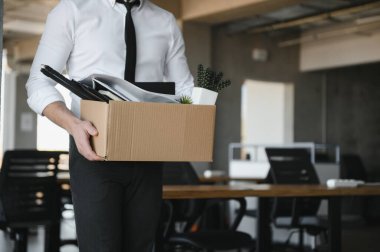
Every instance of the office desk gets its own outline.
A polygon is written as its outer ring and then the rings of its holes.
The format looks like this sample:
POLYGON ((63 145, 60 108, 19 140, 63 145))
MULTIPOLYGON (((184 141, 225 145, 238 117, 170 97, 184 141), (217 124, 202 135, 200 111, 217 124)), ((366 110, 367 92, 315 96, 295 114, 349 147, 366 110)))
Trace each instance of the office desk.
POLYGON ((270 212, 269 198, 273 197, 322 197, 327 198, 328 202, 329 234, 329 252, 341 252, 341 197, 348 196, 361 196, 380 195, 380 186, 365 186, 354 188, 328 188, 322 185, 272 185, 263 184, 259 185, 252 185, 230 186, 226 185, 214 186, 210 185, 190 186, 163 186, 163 199, 196 199, 221 198, 258 197, 257 246, 257 252, 271 252, 270 212))
POLYGON ((226 184, 229 182, 233 181, 246 182, 261 183, 265 180, 264 179, 256 178, 242 177, 238 177, 220 176, 215 176, 209 177, 201 176, 200 178, 199 176, 199 181, 203 184, 218 184, 216 183, 226 184))

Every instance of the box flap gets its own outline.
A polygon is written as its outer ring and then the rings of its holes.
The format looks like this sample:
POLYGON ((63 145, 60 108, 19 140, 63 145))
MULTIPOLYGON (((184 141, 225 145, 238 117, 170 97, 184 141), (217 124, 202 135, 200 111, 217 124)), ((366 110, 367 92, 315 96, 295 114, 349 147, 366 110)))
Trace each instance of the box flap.
POLYGON ((103 102, 85 100, 81 100, 81 119, 89 121, 96 127, 99 133, 98 136, 91 138, 91 143, 93 147, 95 152, 100 156, 105 157, 107 156, 107 130, 109 105, 107 103, 103 102))
POLYGON ((215 114, 215 106, 206 106, 154 103, 145 103, 119 102, 111 101, 109 105, 109 118, 108 159, 116 161, 121 160, 146 161, 212 161, 213 138, 215 114))

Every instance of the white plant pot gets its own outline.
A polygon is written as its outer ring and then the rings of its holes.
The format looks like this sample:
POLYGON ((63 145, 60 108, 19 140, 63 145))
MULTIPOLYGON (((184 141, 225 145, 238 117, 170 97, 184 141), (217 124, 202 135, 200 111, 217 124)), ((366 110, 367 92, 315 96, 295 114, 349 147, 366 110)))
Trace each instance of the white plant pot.
POLYGON ((194 87, 192 93, 192 98, 193 104, 208 105, 215 105, 218 94, 217 92, 213 91, 203 88, 198 87, 194 87))

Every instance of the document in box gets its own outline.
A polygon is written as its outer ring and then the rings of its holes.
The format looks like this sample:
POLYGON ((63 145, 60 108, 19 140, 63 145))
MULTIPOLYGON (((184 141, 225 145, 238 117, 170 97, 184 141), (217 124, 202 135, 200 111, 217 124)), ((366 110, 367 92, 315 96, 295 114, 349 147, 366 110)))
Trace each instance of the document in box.
MULTIPOLYGON (((41 65, 41 72, 58 83, 62 85, 80 98, 87 100, 103 101, 107 102, 110 100, 116 100, 140 102, 172 103, 179 103, 178 101, 179 97, 173 95, 156 93, 147 91, 125 80, 107 75, 97 74, 92 75, 78 82, 67 78, 63 75, 47 65, 41 65)), ((160 86, 160 83, 156 84, 160 86)), ((166 88, 168 86, 162 86, 166 88)))
POLYGON ((131 83, 122 79, 106 75, 94 74, 87 78, 88 81, 89 77, 92 81, 93 89, 98 90, 105 90, 122 99, 123 100, 137 102, 147 102, 170 103, 180 103, 177 101, 179 97, 174 95, 161 94, 147 91, 142 89, 131 83))

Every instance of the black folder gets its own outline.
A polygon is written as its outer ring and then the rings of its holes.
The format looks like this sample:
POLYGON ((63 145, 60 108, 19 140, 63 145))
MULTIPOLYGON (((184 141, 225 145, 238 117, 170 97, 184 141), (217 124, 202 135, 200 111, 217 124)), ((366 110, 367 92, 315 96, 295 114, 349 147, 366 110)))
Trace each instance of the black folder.
POLYGON ((173 82, 135 82, 137 83, 133 83, 140 88, 145 90, 147 91, 159 93, 164 94, 175 95, 175 83, 173 82))
POLYGON ((70 80, 49 66, 47 65, 41 65, 41 72, 47 76, 63 86, 79 97, 86 100, 105 101, 107 102, 111 99, 106 96, 101 94, 97 91, 85 85, 83 85, 79 83, 74 80, 70 80))

